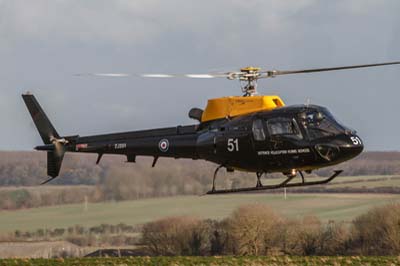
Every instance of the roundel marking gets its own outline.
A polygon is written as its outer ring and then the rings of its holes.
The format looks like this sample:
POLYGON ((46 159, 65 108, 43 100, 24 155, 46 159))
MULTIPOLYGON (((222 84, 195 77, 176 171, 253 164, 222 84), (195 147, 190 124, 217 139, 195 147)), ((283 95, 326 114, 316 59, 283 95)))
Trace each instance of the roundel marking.
POLYGON ((167 139, 163 139, 159 142, 158 146, 161 152, 165 152, 168 151, 169 147, 169 141, 167 139))

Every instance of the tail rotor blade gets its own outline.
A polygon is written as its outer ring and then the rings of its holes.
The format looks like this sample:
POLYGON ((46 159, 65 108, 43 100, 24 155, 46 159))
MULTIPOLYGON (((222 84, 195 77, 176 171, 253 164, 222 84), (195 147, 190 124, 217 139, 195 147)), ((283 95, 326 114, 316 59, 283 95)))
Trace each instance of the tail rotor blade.
POLYGON ((54 147, 55 147, 54 151, 56 156, 59 157, 63 156, 65 152, 65 147, 62 143, 58 141, 54 141, 54 147))

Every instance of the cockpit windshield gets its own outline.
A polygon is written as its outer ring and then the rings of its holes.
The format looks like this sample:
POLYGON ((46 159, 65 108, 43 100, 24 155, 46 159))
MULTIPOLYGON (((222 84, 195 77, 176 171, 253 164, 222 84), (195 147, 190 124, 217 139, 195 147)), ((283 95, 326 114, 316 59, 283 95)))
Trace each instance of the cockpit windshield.
POLYGON ((311 140, 319 138, 327 137, 345 133, 347 129, 338 122, 336 120, 330 112, 325 108, 321 108, 315 109, 311 109, 300 114, 300 119, 304 127, 308 133, 308 135, 311 140))

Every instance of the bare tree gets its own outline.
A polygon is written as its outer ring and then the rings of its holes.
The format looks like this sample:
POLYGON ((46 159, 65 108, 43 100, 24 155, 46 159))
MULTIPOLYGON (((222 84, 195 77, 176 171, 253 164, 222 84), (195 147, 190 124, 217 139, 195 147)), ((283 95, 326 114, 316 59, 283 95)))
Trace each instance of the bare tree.
POLYGON ((317 217, 313 216, 305 216, 302 220, 298 229, 296 238, 297 238, 300 254, 303 255, 317 255, 321 244, 321 240, 322 226, 321 221, 317 217))
POLYGON ((400 204, 391 204, 381 207, 377 207, 358 217, 353 221, 352 228, 352 244, 356 251, 366 255, 394 255, 400 253, 400 204))
POLYGON ((182 217, 171 217, 158 220, 153 222, 147 223, 143 226, 142 233, 142 242, 149 250, 151 254, 158 255, 204 255, 209 247, 209 242, 207 230, 204 222, 196 218, 184 216, 182 217))
POLYGON ((276 225, 283 219, 271 210, 268 206, 260 204, 253 204, 240 207, 230 216, 228 225, 232 240, 238 254, 243 255, 262 255, 266 254, 268 249, 274 246, 274 241, 276 238, 276 225))
POLYGON ((329 221, 327 225, 323 226, 323 229, 321 233, 320 248, 319 255, 337 255, 341 254, 343 255, 348 253, 349 243, 349 230, 347 226, 342 222, 329 221))

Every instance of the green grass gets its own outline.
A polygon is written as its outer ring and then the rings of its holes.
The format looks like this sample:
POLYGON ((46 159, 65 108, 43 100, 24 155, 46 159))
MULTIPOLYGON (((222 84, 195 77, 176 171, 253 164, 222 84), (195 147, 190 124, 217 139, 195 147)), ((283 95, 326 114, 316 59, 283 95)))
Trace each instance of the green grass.
POLYGON ((330 188, 346 187, 355 188, 363 188, 363 187, 367 188, 390 187, 399 187, 400 185, 400 180, 399 176, 361 176, 357 177, 347 177, 340 180, 337 180, 329 185, 330 188), (357 181, 353 183, 344 183, 347 181, 357 181))
POLYGON ((244 194, 213 196, 186 196, 129 201, 88 204, 86 211, 83 204, 60 205, 56 206, 12 211, 0 211, 0 232, 11 232, 15 230, 29 231, 41 228, 65 228, 77 224, 85 226, 91 226, 106 223, 111 224, 124 223, 132 225, 139 224, 168 216, 189 215, 201 218, 208 218, 221 219, 228 216, 238 206, 255 203, 264 203, 269 205, 278 212, 289 217, 300 217, 306 215, 316 215, 324 221, 333 220, 350 221, 358 215, 363 213, 374 206, 395 202, 400 202, 400 195, 364 194, 292 194, 288 193, 286 201, 282 194, 244 194))
POLYGON ((282 256, 254 257, 239 257, 224 256, 220 257, 144 257, 122 258, 91 258, 69 259, 14 259, 0 260, 0 266, 11 266, 34 265, 48 266, 57 265, 86 265, 84 266, 99 265, 109 266, 116 265, 155 265, 159 266, 164 265, 228 265, 232 266, 237 265, 255 265, 259 266, 266 265, 398 265, 400 261, 397 257, 364 257, 356 256, 348 257, 344 256, 336 257, 319 257, 315 256, 311 257, 282 256))
MULTIPOLYGON (((353 188, 358 189, 365 188, 370 189, 384 187, 400 187, 400 176, 396 175, 378 175, 376 176, 343 176, 345 177, 340 176, 338 177, 328 184, 320 186, 331 189, 348 188, 353 188)), ((281 182, 286 178, 282 178, 284 177, 276 179, 269 179, 263 180, 263 184, 276 184, 281 182)), ((291 181, 292 183, 297 182, 301 182, 301 180, 298 176, 291 181)), ((307 179, 310 181, 321 180, 325 178, 312 178, 307 179)))

